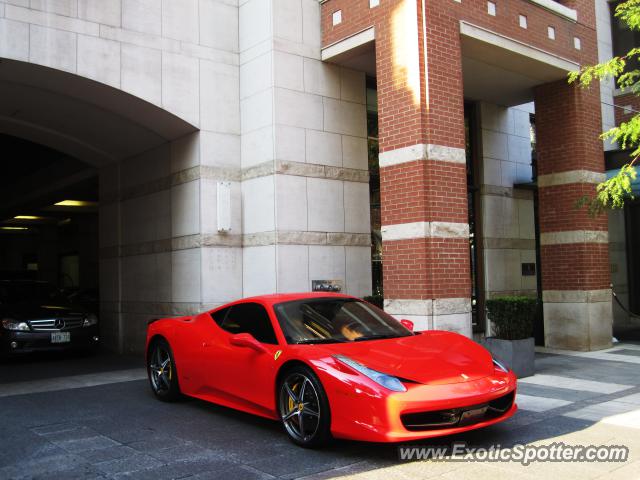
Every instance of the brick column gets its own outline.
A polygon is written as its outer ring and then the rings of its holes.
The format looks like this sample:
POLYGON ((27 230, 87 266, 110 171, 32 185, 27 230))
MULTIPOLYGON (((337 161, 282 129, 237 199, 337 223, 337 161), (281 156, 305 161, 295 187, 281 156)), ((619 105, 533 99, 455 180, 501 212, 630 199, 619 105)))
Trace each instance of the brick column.
POLYGON ((544 309, 545 343, 547 347, 586 351, 610 347, 612 337, 612 312, 608 250, 608 228, 606 214, 591 218, 585 208, 576 209, 576 201, 584 195, 594 195, 596 184, 605 178, 603 148, 599 135, 602 129, 599 89, 595 86, 587 91, 568 85, 566 80, 538 87, 535 92, 537 139, 539 202, 539 220, 541 236, 541 269, 544 309))
POLYGON ((397 2, 376 26, 376 54, 379 113, 384 293, 386 310, 397 317, 412 319, 416 324, 416 329, 447 329, 471 336, 469 230, 468 226, 463 94, 461 74, 459 24, 456 19, 429 2, 397 2))

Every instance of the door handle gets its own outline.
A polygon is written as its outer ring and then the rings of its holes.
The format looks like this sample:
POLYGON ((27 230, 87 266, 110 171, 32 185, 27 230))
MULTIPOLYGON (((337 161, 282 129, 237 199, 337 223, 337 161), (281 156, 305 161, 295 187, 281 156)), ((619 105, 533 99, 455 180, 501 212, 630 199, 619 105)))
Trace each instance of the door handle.
POLYGON ((203 342, 202 345, 202 347, 210 347, 213 345, 207 342, 203 342))

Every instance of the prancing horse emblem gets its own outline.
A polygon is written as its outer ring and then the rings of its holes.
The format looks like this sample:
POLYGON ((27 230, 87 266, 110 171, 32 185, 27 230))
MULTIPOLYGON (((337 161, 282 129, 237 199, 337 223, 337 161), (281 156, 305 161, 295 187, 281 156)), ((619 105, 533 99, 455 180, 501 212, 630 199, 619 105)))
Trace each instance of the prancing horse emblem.
POLYGON ((55 328, 60 330, 64 328, 65 324, 64 319, 60 318, 56 318, 54 324, 55 328))

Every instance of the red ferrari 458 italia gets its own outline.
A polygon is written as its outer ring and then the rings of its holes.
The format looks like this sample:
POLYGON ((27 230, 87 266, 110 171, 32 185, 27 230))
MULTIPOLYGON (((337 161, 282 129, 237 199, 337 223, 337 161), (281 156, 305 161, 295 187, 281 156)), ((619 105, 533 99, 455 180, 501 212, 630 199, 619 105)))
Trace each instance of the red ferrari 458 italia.
POLYGON ((443 331, 413 332, 391 316, 371 304, 350 296, 322 293, 270 295, 244 299, 198 315, 152 321, 148 326, 146 355, 149 378, 153 392, 160 400, 173 401, 182 394, 280 421, 291 440, 302 447, 320 446, 332 437, 377 442, 399 442, 457 433, 494 424, 512 416, 517 408, 515 403, 516 377, 480 345, 459 334, 443 331))

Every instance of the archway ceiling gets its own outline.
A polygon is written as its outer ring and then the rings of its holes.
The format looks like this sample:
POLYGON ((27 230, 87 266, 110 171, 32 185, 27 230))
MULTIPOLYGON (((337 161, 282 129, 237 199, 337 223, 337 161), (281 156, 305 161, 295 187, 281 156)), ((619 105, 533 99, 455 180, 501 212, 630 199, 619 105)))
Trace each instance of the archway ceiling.
POLYGON ((0 132, 29 140, 58 150, 98 168, 113 162, 130 157, 197 130, 195 126, 159 107, 116 88, 82 77, 50 68, 19 61, 0 59, 0 132))

